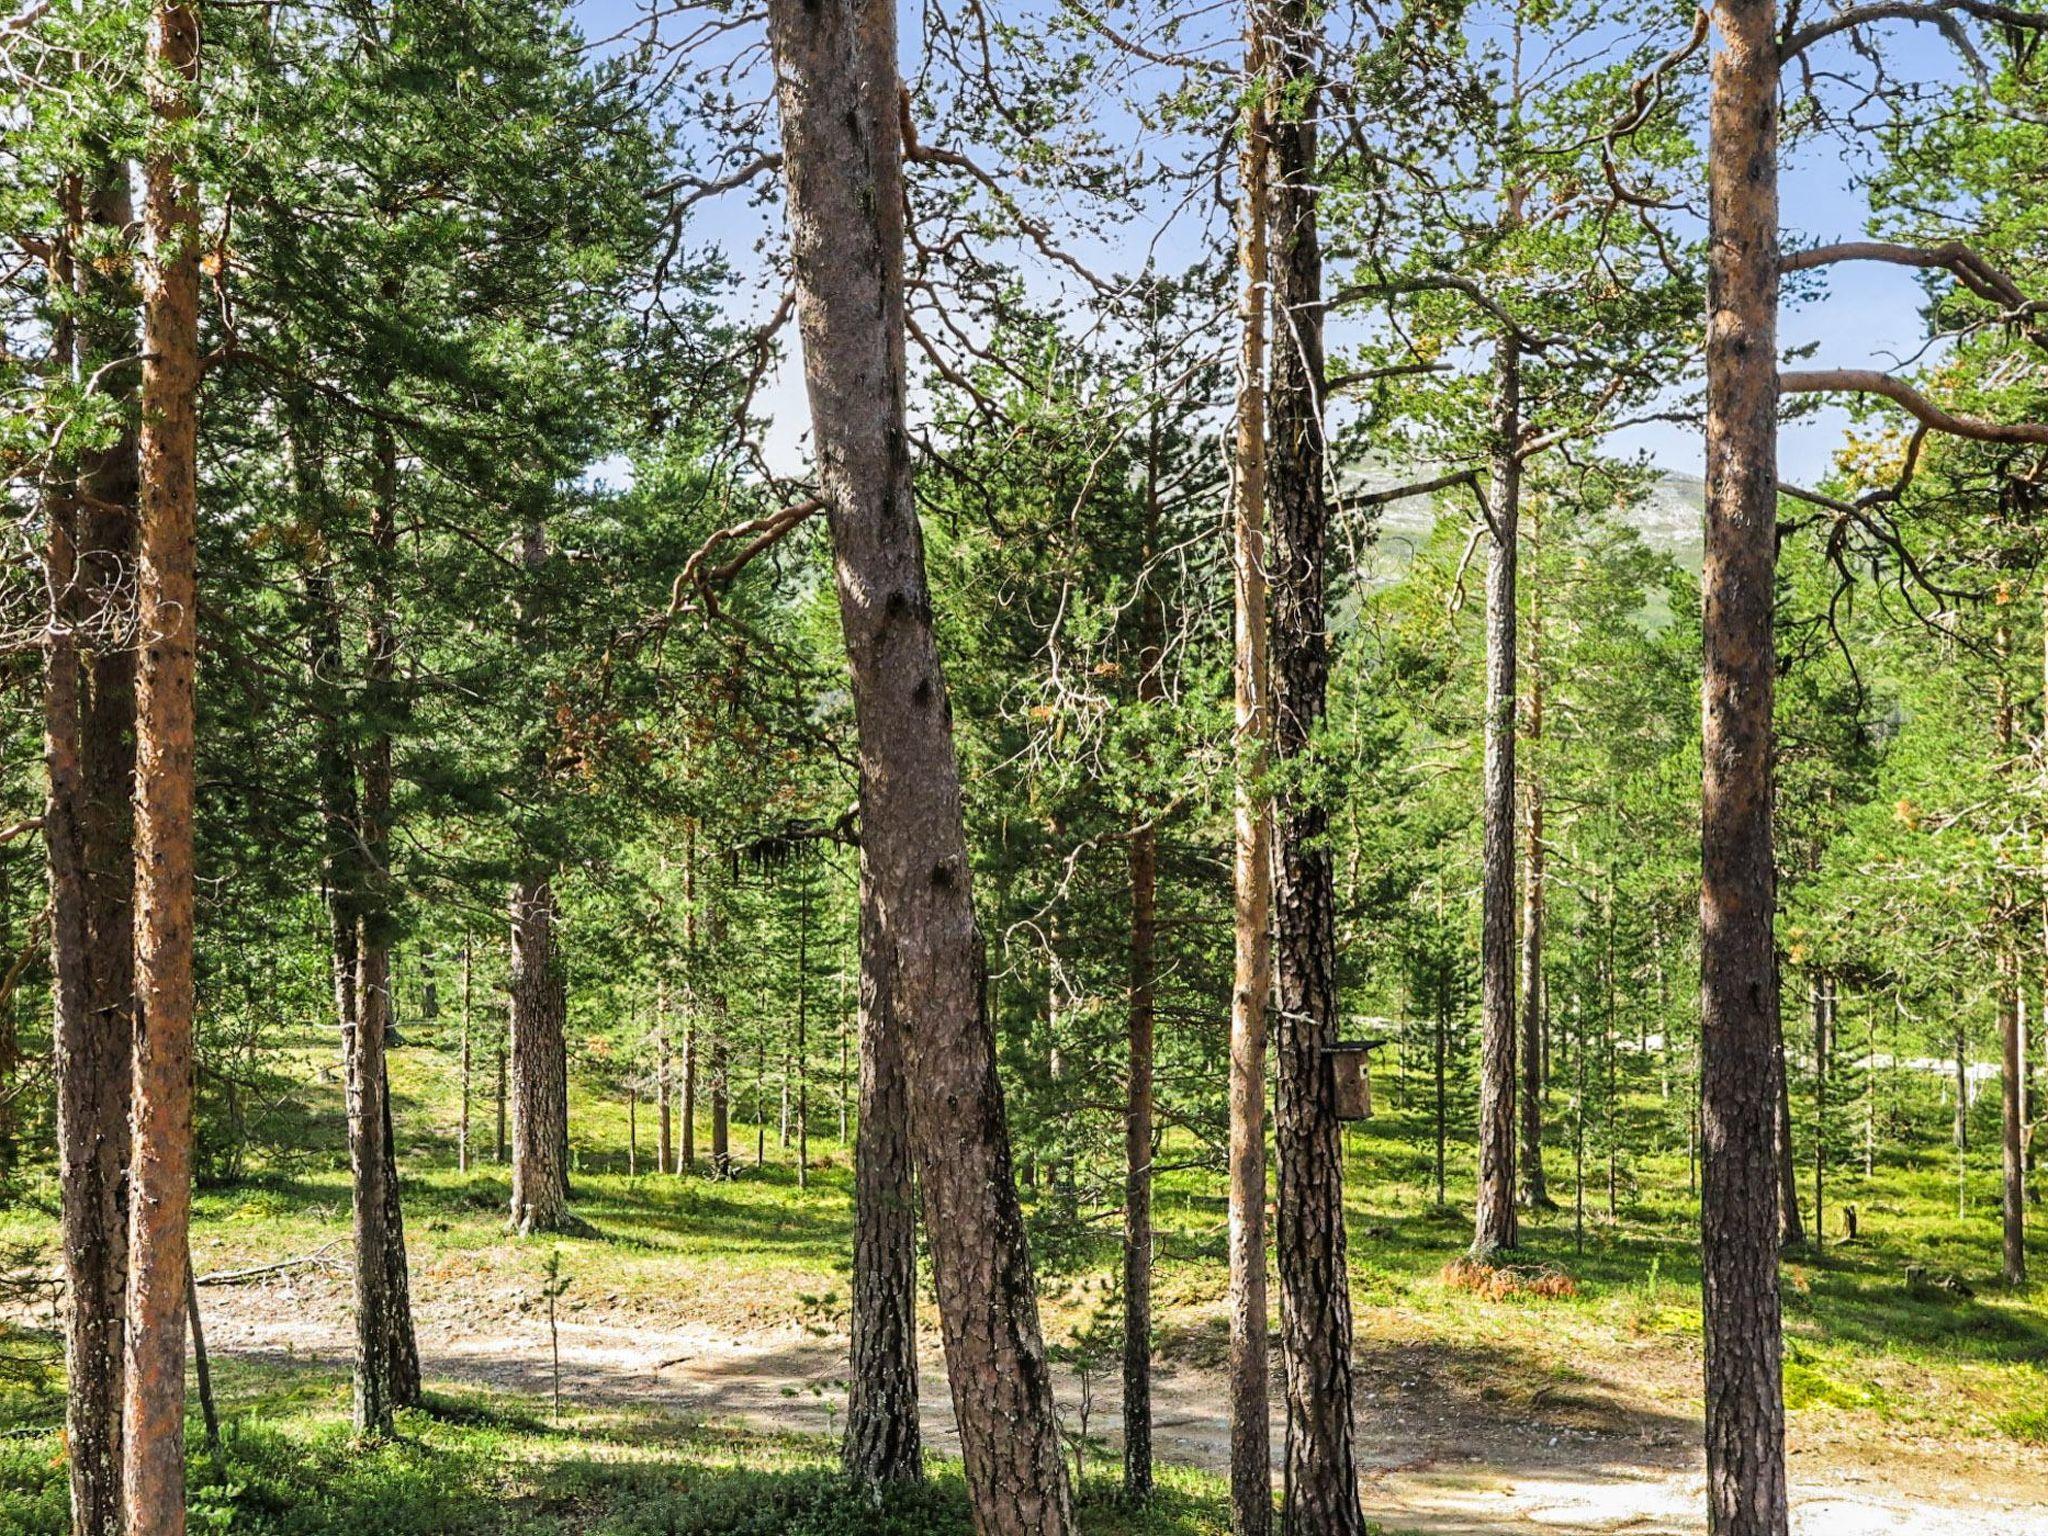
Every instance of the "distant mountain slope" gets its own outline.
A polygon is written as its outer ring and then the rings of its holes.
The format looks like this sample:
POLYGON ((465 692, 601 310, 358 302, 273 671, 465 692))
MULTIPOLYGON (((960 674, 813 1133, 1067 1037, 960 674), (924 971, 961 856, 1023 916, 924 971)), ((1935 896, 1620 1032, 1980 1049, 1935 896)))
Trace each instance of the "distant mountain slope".
MULTIPOLYGON (((1667 555, 1682 568, 1697 573, 1702 565, 1705 485, 1698 476, 1665 473, 1632 509, 1627 519, 1651 549, 1667 555)), ((1469 491, 1457 490, 1390 503, 1378 509, 1378 537, 1371 558, 1373 583, 1395 580, 1427 539, 1440 515, 1469 518, 1473 505, 1469 491)), ((1369 492, 1427 476, 1428 469, 1404 468, 1398 471, 1378 466, 1358 472, 1345 487, 1349 493, 1369 492)))

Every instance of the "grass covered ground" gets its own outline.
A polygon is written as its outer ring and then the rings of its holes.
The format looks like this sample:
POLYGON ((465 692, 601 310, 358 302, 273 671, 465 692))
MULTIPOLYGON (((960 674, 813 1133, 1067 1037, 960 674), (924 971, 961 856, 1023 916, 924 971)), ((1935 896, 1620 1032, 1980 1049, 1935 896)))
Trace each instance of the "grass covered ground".
MULTIPOLYGON (((683 1411, 659 1394, 570 1396, 557 1420, 543 1392, 470 1390, 442 1379, 394 1446, 362 1453, 347 1445, 345 1359, 337 1350, 238 1351, 231 1332, 216 1367, 227 1429, 222 1455, 195 1464, 194 1528, 266 1536, 426 1536, 430 1533, 797 1536, 966 1530, 956 1472, 942 1464, 930 1489, 876 1511, 836 1482, 828 1438, 683 1411)), ((1607 1219, 1605 1156, 1590 1160, 1584 1231, 1574 1219, 1569 1148, 1550 1149, 1551 1184, 1565 1207, 1528 1219, 1520 1256, 1528 1286, 1482 1295, 1446 1269, 1467 1246, 1470 1154, 1453 1141, 1447 1206, 1436 1202, 1432 1143, 1420 1098, 1387 1086, 1378 1119, 1346 1131, 1364 1462, 1397 1460, 1396 1442, 1487 1444, 1504 1424, 1572 1437, 1611 1462, 1636 1443, 1690 1455, 1700 1406, 1698 1259, 1685 1153, 1620 1159, 1615 1218, 1607 1219)), ((398 1059, 396 1089, 411 1249, 424 1337, 512 1337, 545 1369, 541 1268, 555 1252, 570 1280, 560 1316, 626 1332, 700 1327, 742 1341, 781 1329, 829 1339, 840 1325, 850 1252, 850 1175, 829 1106, 817 1116, 808 1189, 769 1130, 766 1166, 754 1167, 755 1127, 735 1125, 738 1178, 626 1173, 624 1107, 578 1098, 576 1204, 590 1231, 557 1241, 513 1241, 504 1231, 507 1178, 491 1161, 488 1105, 474 1115, 485 1160, 464 1174, 454 1168, 455 1091, 448 1059, 419 1048, 398 1059)), ((2048 1458, 2048 1311, 2042 1286, 2013 1295, 1997 1285, 1996 1182, 1987 1123, 1957 1210, 1957 1169, 1933 1085, 1910 1085, 1925 1098, 1901 1104, 1901 1140, 1867 1179, 1845 1167, 1829 1199, 1857 1205, 1861 1236, 1793 1254, 1786 1265, 1787 1382, 1797 1483, 1803 1458, 1853 1458, 1878 1469, 1918 1455, 1991 1478, 2048 1458), (1909 1281, 1908 1268, 1961 1279, 1968 1292, 1909 1281)), ((273 1313, 343 1306, 349 1200, 336 1085, 320 1080, 317 1040, 300 1055, 305 1105, 233 1178, 201 1187, 195 1223, 195 1263, 206 1276, 301 1257, 318 1261, 268 1284, 273 1313)), ((1225 1339, 1224 1209, 1219 1181, 1185 1165, 1161 1181, 1156 1289, 1160 1356, 1169 1373, 1197 1382, 1221 1363, 1225 1339)), ((6 1393, 0 1450, 0 1536, 61 1530, 63 1478, 55 1381, 31 1379, 51 1348, 47 1299, 16 1306, 20 1384, 6 1393)), ((1099 1404, 1113 1398, 1114 1221, 1063 1230, 1042 1279, 1048 1341, 1089 1375, 1099 1404)), ((1140 1518, 1115 1507, 1113 1439, 1096 1423, 1082 1454, 1090 1469, 1087 1531, 1185 1536, 1227 1529, 1221 1480, 1197 1468, 1169 1469, 1161 1502, 1140 1518)), ((0 1219, 0 1240, 52 1254, 56 1188, 47 1170, 28 1168, 0 1219)), ((1642 1146, 1666 1108, 1653 1091, 1632 1104, 1642 1146)), ((245 1306, 248 1288, 206 1288, 208 1311, 245 1306)), ((641 1108, 641 1169, 652 1161, 653 1114, 641 1108)), ((803 1391, 826 1398, 842 1389, 825 1371, 803 1391)))

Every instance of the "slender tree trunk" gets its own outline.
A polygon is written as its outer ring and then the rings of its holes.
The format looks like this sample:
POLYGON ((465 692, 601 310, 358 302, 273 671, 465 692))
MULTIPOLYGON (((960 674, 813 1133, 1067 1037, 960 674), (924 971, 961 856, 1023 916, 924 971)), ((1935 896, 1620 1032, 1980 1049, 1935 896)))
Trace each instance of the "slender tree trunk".
POLYGON ((472 1101, 472 1047, 471 1024, 472 984, 472 940, 466 928, 463 937, 460 1033, 460 1063, 461 1097, 458 1131, 458 1170, 467 1172, 470 1165, 471 1105, 472 1101))
POLYGON ((1776 465, 1778 251, 1777 130, 1779 71, 1776 0, 1725 0, 1713 12, 1720 43, 1713 59, 1710 110, 1710 233, 1703 719, 1702 1017, 1704 1154, 1702 1237, 1709 1524, 1717 1536, 1784 1536, 1788 1522, 1782 1378, 1773 1104, 1782 1094, 1782 1059, 1773 935, 1775 876, 1772 831, 1776 465))
MULTIPOLYGON (((357 1347, 353 1378, 353 1424, 358 1437, 384 1440, 393 1434, 392 1341, 398 1325, 386 1259, 390 1212, 387 1190, 394 1173, 385 1150, 386 1100, 385 1039, 392 1020, 391 937, 389 857, 392 788, 392 740, 380 725, 364 746, 359 827, 354 843, 361 870, 356 882, 356 1015, 343 1040, 353 1204, 354 1283, 357 1347)), ((374 722, 390 719, 396 658, 389 564, 396 552, 397 457, 395 439, 382 427, 376 433, 376 481, 371 499, 368 596, 370 607, 365 649, 365 712, 374 722)))
POLYGON ((1440 1207, 1446 1206, 1447 1079, 1446 1073, 1450 1009, 1448 977, 1439 974, 1433 1033, 1433 1058, 1435 1157, 1435 1203, 1440 1207))
POLYGON ((922 1477, 916 1342, 916 1205, 909 1097, 901 1026, 891 1013, 883 925, 866 872, 861 879, 860 1096, 854 1152, 855 1222, 851 1320, 851 1364, 844 1460, 848 1474, 874 1486, 922 1477))
MULTIPOLYGON (((2024 1129, 2025 1118, 2024 1071, 2024 1025, 2020 997, 2022 970, 2019 952, 2020 898, 2011 878, 2002 874, 1993 918, 1997 925, 1998 1009, 2001 1051, 2002 1245, 2003 1276, 2007 1286, 2021 1286, 2026 1279, 2024 1129)), ((1995 640, 1998 660, 1996 734, 2000 778, 2009 778, 2014 755, 2015 723, 2009 671, 2011 636, 2009 625, 2000 624, 1995 640)))
POLYGON ((358 947, 357 1017, 344 1042, 349 1152, 352 1175, 356 1344, 353 1377, 353 1425, 358 1437, 387 1440, 393 1431, 389 1341, 391 1321, 387 1271, 384 1262, 386 1208, 384 1186, 388 1171, 381 1142, 384 1105, 383 1041, 389 1021, 389 951, 370 931, 372 919, 365 915, 358 947))
MULTIPOLYGON (((107 375, 127 425, 111 444, 79 456, 74 487, 59 482, 50 501, 48 579, 51 605, 44 694, 48 786, 44 830, 50 885, 54 1064, 63 1252, 69 1289, 65 1320, 67 1375, 66 1426, 74 1536, 120 1536, 127 1230, 122 1187, 130 1159, 134 990, 134 854, 131 800, 134 775, 135 655, 128 643, 121 590, 131 566, 138 487, 134 368, 107 375)), ((75 374, 88 377, 135 348, 135 299, 128 274, 101 263, 72 263, 66 253, 52 279, 76 284, 83 308, 75 337, 75 374)), ((133 221, 126 165, 109 160, 79 213, 107 237, 133 221)))
POLYGON ((501 1165, 507 1161, 508 1146, 507 1123, 508 1114, 509 1016, 508 1012, 507 1027, 500 1031, 496 1056, 495 1089, 495 1129, 494 1160, 501 1165))
POLYGON ((2026 1186, 2023 1150, 2024 1124, 2023 1074, 2025 1065, 2024 1036, 2019 997, 2020 965, 2017 951, 2008 946, 2000 954, 2001 986, 1999 1001, 2002 1055, 2002 1203, 2003 1273, 2006 1284, 2017 1288, 2026 1281, 2026 1186))
POLYGON ((1229 1063, 1229 1243, 1232 1530, 1235 1536, 1270 1536, 1273 1511, 1270 1459, 1265 1107, 1267 1018, 1272 996, 1272 809, 1266 781, 1272 729, 1268 661, 1268 600, 1265 540, 1266 462, 1265 423, 1266 316, 1270 302, 1267 116, 1262 82, 1268 70, 1256 17, 1248 32, 1246 101, 1242 129, 1238 234, 1240 327, 1232 497, 1234 628, 1234 964, 1229 1063))
MULTIPOLYGON (((709 997, 712 1032, 710 1046, 711 1156, 714 1177, 729 1179, 735 1171, 730 1147, 731 1109, 731 1061, 728 1037, 728 998, 721 981, 709 997)), ((726 934, 724 910, 714 901, 707 909, 706 936, 713 969, 722 961, 726 934)))
POLYGON ((200 42, 199 8, 173 0, 156 0, 150 19, 146 71, 152 131, 144 162, 143 353, 139 450, 139 542, 135 575, 141 651, 136 690, 135 939, 136 1024, 123 1437, 126 1536, 182 1536, 185 1528, 184 1377, 190 1188, 193 1149, 194 705, 197 594, 196 567, 199 230, 196 187, 179 161, 195 108, 200 42))
POLYGON ((1824 971, 1816 977, 1813 998, 1814 1106, 1814 1169, 1813 1238, 1816 1252, 1825 1247, 1825 1175, 1827 1135, 1827 1081, 1832 1002, 1829 977, 1824 971))
MULTIPOLYGON (((1959 1016, 1954 1040, 1955 1090, 1952 1141, 1956 1154, 1957 1184, 1957 1211, 1959 1219, 1967 1215, 1967 1175, 1969 1088, 1967 1031, 1959 1016)), ((1954 1000, 1951 1006, 1959 1006, 1959 1000, 1954 1000)))
POLYGON ((905 417, 901 91, 893 0, 770 0, 769 32, 776 69, 798 313, 824 505, 830 523, 860 749, 861 833, 880 933, 876 954, 888 973, 891 1017, 903 1026, 934 1275, 970 1499, 981 1536, 1063 1536, 1073 1529, 1071 1503, 1016 1187, 973 907, 950 710, 934 638, 905 417))
MULTIPOLYGON (((1147 1501, 1153 1492, 1151 1395, 1154 1090, 1157 942, 1157 806, 1143 800, 1128 845, 1131 916, 1128 995, 1123 1258, 1123 1353, 1124 1495, 1132 1504, 1147 1501)), ((1137 699, 1141 706, 1157 703, 1163 696, 1164 609, 1152 563, 1158 555, 1160 532, 1158 478, 1161 447, 1158 411, 1154 408, 1149 436, 1142 558, 1137 699)))
POLYGON ((570 1225, 568 1174, 565 988, 556 949, 556 913, 552 882, 544 873, 525 876, 514 889, 510 906, 511 952, 511 1028, 512 1230, 522 1235, 566 1230, 570 1225))
POLYGON ((808 966, 810 903, 810 890, 807 882, 799 891, 799 929, 796 1037, 797 1153, 798 1189, 807 1189, 809 1165, 808 1140, 809 1114, 808 1083, 808 966))
MULTIPOLYGON (((1546 906, 1543 779, 1539 758, 1544 726, 1544 682, 1542 668, 1541 583, 1532 584, 1529 598, 1526 741, 1527 749, 1522 758, 1527 844, 1523 870, 1520 996, 1520 1143, 1518 1154, 1521 1200, 1530 1209, 1547 1209, 1555 1205, 1547 1191, 1542 1154, 1544 1091, 1543 949, 1546 906)), ((1534 571, 1540 548, 1540 523, 1533 505, 1528 520, 1531 566, 1534 571)))
POLYGON ((680 1114, 681 1142, 677 1171, 694 1171, 696 1166, 695 1136, 697 1082, 697 1033, 694 1012, 686 1018, 683 1048, 682 1083, 680 1114))
POLYGON ((671 1055, 667 981, 665 976, 658 980, 653 1034, 656 1049, 657 1143, 657 1173, 666 1174, 676 1170, 673 1153, 671 1055))
POLYGON ((1777 1199, 1779 1244, 1782 1249, 1801 1247, 1805 1242, 1805 1232, 1801 1210, 1799 1188, 1799 1169, 1792 1129, 1787 1051, 1781 1034, 1776 1054, 1776 1095, 1774 1145, 1778 1182, 1777 1199))
POLYGON ((696 825, 693 818, 685 823, 684 884, 685 955, 690 969, 684 992, 685 1022, 682 1093, 680 1171, 695 1172, 698 1059, 698 945, 700 914, 696 888, 696 825))
POLYGON ((1486 592, 1486 714, 1484 726, 1481 974, 1482 1014, 1478 1179, 1472 1255, 1480 1260, 1518 1245, 1516 1198, 1516 1038, 1514 873, 1518 525, 1520 501, 1520 348, 1512 335, 1495 340, 1488 504, 1492 545, 1486 592))
POLYGON ((220 1454, 221 1442, 218 1414, 212 1386, 210 1364, 197 1293, 196 1275, 188 1254, 186 1269, 187 1295, 186 1299, 193 1356, 194 1383, 200 1403, 204 1436, 209 1453, 216 1457, 220 1454))

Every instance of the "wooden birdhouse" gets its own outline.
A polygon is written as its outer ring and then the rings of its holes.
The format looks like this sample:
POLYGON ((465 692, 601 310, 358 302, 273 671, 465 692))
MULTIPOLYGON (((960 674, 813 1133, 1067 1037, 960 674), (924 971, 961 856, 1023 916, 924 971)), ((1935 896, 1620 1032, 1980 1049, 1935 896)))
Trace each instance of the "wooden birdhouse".
POLYGON ((1325 1048, 1324 1053, 1332 1077, 1336 1115, 1342 1120, 1358 1121, 1370 1118, 1372 1114, 1370 1071, 1370 1051, 1386 1042, 1379 1037, 1335 1042, 1325 1048))

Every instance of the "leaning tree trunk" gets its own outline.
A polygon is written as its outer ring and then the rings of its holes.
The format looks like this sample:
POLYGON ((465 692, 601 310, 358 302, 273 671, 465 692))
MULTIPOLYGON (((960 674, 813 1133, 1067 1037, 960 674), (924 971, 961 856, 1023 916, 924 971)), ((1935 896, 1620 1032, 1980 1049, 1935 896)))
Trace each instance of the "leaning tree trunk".
POLYGON ((854 1151, 855 1215, 850 1374, 844 1459, 848 1474, 871 1485, 918 1479, 922 1474, 916 1343, 916 1210, 909 1098, 901 1025, 892 1015, 882 929, 870 879, 861 879, 861 939, 859 1108, 854 1151))
POLYGON ((903 1027, 933 1268, 971 1505, 983 1536, 1066 1536, 1073 1516, 1011 1154, 986 996, 946 687, 935 644, 905 416, 901 102, 893 0, 771 0, 768 23, 777 79, 796 293, 821 490, 830 524, 859 743, 862 847, 872 882, 892 1017, 903 1027))
POLYGON ((143 354, 139 448, 139 540, 135 575, 140 658, 136 691, 135 905, 134 960, 136 991, 123 1453, 126 1536, 182 1536, 185 1527, 184 1376, 193 1130, 194 730, 197 589, 196 574, 199 230, 196 188, 180 161, 195 109, 200 43, 198 7, 161 0, 151 10, 146 72, 152 131, 144 162, 143 354))
POLYGON ((1271 986, 1272 805, 1265 781, 1271 742, 1265 525, 1266 472, 1265 405, 1269 145, 1263 81, 1267 68, 1256 19, 1250 33, 1240 167, 1241 188, 1238 227, 1240 329, 1232 502, 1234 753, 1234 967, 1229 1050, 1229 1251, 1232 1528, 1235 1536, 1268 1536, 1272 1524, 1266 1223, 1265 1066, 1271 986))
POLYGON ((1481 977, 1482 1027, 1477 1191, 1472 1255, 1481 1259, 1517 1246, 1516 1169, 1515 851, 1514 847, 1517 626, 1517 549, 1520 493, 1520 348, 1512 334, 1495 340, 1491 463, 1487 498, 1493 545, 1486 586, 1486 710, 1484 723, 1481 977))
POLYGON ((1531 584, 1528 631, 1528 707, 1526 731, 1527 752, 1523 755, 1526 849, 1523 872, 1520 999, 1520 1140, 1518 1160, 1521 1200, 1531 1209, 1548 1209, 1554 1204, 1547 1190, 1542 1154, 1544 1084, 1543 947, 1546 906, 1544 826, 1544 789, 1540 755, 1544 724, 1539 519, 1533 506, 1529 518, 1531 567, 1539 579, 1531 584))
POLYGON ((1710 1526, 1718 1536, 1784 1536, 1788 1524, 1777 1228, 1779 1167, 1773 1122, 1782 1081, 1779 999, 1773 945, 1775 874, 1772 831, 1776 470, 1778 247, 1777 144, 1779 65, 1776 0, 1722 0, 1713 13, 1722 41, 1712 66, 1706 524, 1703 599, 1702 1121, 1705 1158, 1701 1213, 1706 1359, 1705 1415, 1710 1526))
MULTIPOLYGON (((1326 1050, 1336 1035, 1335 910, 1327 808, 1292 787, 1277 797, 1276 930, 1280 1004, 1275 1039, 1277 1087, 1274 1135, 1279 1164, 1278 1251, 1288 1410, 1283 1528, 1301 1536, 1364 1536, 1355 1462, 1351 1357, 1352 1327, 1343 1208, 1342 1144, 1326 1050)), ((1307 0, 1283 0, 1269 30, 1283 110, 1272 124, 1275 351, 1270 400, 1269 502, 1273 525, 1271 576, 1276 761, 1297 769, 1310 753, 1325 710, 1329 663, 1324 591, 1328 520, 1325 463, 1322 263, 1316 220, 1316 148, 1320 44, 1307 0)))
POLYGON ((556 911, 552 883, 545 873, 533 873, 515 885, 510 906, 511 948, 511 1228, 521 1235, 568 1230, 570 1225, 567 1134, 566 991, 556 949, 556 911))
MULTIPOLYGON (((120 596, 132 559, 138 471, 133 368, 108 375, 126 425, 109 445, 79 455, 75 483, 56 486, 49 517, 48 585, 52 604, 45 678, 47 797, 44 827, 50 885, 54 1062, 63 1250, 68 1287, 66 1428, 74 1536, 117 1536, 121 1529, 121 1418, 127 1254, 122 1187, 129 1160, 133 1014, 133 814, 135 667, 120 596)), ((89 377, 134 347, 134 294, 105 261, 70 264, 55 276, 76 284, 82 310, 73 343, 78 376, 89 377)), ((120 239, 133 219, 125 162, 104 164, 81 213, 103 238, 120 239)))

